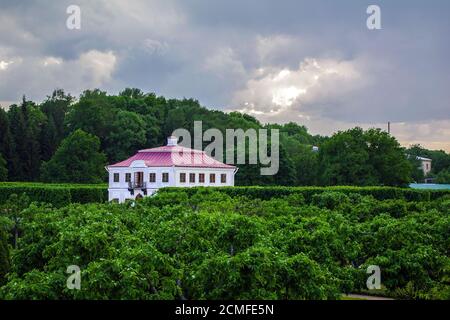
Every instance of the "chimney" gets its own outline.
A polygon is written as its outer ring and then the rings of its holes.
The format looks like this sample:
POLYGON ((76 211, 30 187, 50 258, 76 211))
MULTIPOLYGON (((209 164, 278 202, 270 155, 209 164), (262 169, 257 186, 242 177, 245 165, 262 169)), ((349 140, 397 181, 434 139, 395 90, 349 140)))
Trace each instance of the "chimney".
POLYGON ((168 136, 167 142, 167 146, 177 146, 178 138, 174 136, 170 136, 169 138, 168 136))

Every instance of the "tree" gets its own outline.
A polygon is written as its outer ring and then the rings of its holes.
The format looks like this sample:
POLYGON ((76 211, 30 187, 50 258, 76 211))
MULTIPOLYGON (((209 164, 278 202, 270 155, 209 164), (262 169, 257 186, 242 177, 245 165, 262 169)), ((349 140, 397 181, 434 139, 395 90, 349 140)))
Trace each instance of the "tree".
POLYGON ((345 131, 340 131, 332 136, 330 139, 323 143, 319 151, 319 158, 321 170, 321 182, 325 185, 376 185, 378 182, 374 173, 374 169, 369 162, 369 155, 363 129, 357 127, 353 129, 345 131))
POLYGON ((6 181, 8 176, 7 164, 5 159, 3 158, 1 152, 0 154, 0 181, 6 181))
POLYGON ((356 128, 334 134, 331 138, 324 142, 319 152, 320 164, 323 173, 321 179, 323 184, 372 185, 405 186, 411 181, 412 166, 407 159, 405 152, 400 146, 396 139, 380 129, 370 129, 366 131, 357 127, 356 128))
POLYGON ((114 119, 115 109, 114 109, 110 99, 105 92, 96 89, 94 90, 86 90, 81 96, 78 102, 70 108, 65 120, 66 127, 69 133, 79 129, 96 136, 100 139, 102 149, 104 150, 106 146, 106 139, 114 119))
POLYGON ((415 182, 419 183, 424 181, 425 176, 422 168, 420 160, 415 156, 410 155, 408 154, 407 158, 410 163, 411 167, 411 173, 412 181, 415 182))
MULTIPOLYGON (((434 176, 438 175, 441 171, 446 170, 450 170, 450 154, 449 154, 442 150, 428 150, 424 148, 420 145, 416 144, 407 149, 406 152, 409 156, 409 159, 414 162, 414 160, 417 156, 424 157, 432 159, 432 163, 431 168, 432 168, 430 176, 434 176)), ((417 160, 413 165, 414 168, 419 168, 421 163, 417 160)), ((416 171, 421 171, 423 169, 417 169, 416 171)), ((420 181, 420 179, 414 179, 417 181, 420 181)), ((413 173, 413 175, 416 174, 417 176, 417 172, 413 173)), ((418 177, 420 178, 420 172, 418 177)))
POLYGON ((411 182, 412 167, 406 156, 405 151, 400 145, 397 140, 386 132, 379 129, 372 129, 365 131, 365 137, 368 147, 369 160, 368 160, 376 175, 376 179, 380 184, 390 186, 405 186, 411 182))
POLYGON ((100 150, 100 141, 97 137, 87 133, 80 129, 78 129, 61 142, 61 144, 50 161, 43 163, 42 168, 42 177, 43 181, 82 183, 98 183, 103 182, 106 173, 104 167, 106 163, 106 156, 100 150))
POLYGON ((18 243, 19 233, 21 232, 22 222, 24 217, 23 213, 25 209, 29 206, 30 200, 28 196, 24 193, 20 195, 15 194, 11 194, 5 203, 1 208, 5 218, 7 219, 7 223, 4 225, 10 225, 10 229, 12 233, 13 237, 13 242, 14 248, 18 248, 18 243))
POLYGON ((111 127, 111 129, 106 138, 106 144, 107 146, 105 151, 109 160, 114 162, 128 158, 140 148, 144 147, 146 142, 146 124, 140 115, 136 113, 127 111, 119 111, 114 118, 114 121, 111 127))
POLYGON ((42 111, 32 102, 23 97, 23 100, 20 106, 15 105, 11 106, 9 112, 10 127, 11 133, 14 139, 15 149, 17 157, 17 162, 11 173, 12 179, 22 181, 34 181, 39 177, 39 173, 41 162, 41 147, 39 139, 43 124, 46 119, 42 111))
POLYGON ((283 185, 290 186, 295 185, 296 181, 296 172, 294 167, 294 163, 290 157, 286 150, 282 144, 280 144, 279 153, 279 170, 277 174, 273 176, 274 182, 279 185, 283 185))
POLYGON ((62 89, 58 89, 53 92, 51 96, 48 96, 46 101, 43 102, 40 106, 41 111, 45 114, 47 119, 43 126, 41 137, 42 160, 47 161, 49 160, 56 150, 61 141, 64 137, 65 128, 64 127, 64 121, 67 113, 73 100, 73 96, 66 95, 62 89))
POLYGON ((42 131, 40 144, 41 142, 42 158, 43 161, 48 161, 54 153, 56 149, 59 144, 59 139, 53 115, 47 115, 47 121, 42 131))
POLYGON ((440 184, 450 184, 450 169, 446 169, 448 170, 443 170, 440 172, 438 174, 436 178, 436 182, 440 184))
POLYGON ((11 264, 10 260, 9 247, 7 239, 7 235, 5 231, 1 228, 0 229, 0 286, 1 286, 6 283, 6 278, 5 278, 8 273, 10 269, 11 264))
POLYGON ((7 163, 7 168, 9 173, 14 172, 14 167, 16 162, 13 137, 12 137, 10 129, 10 125, 7 112, 0 108, 0 154, 2 154, 4 159, 7 163))
POLYGON ((13 170, 9 172, 10 176, 10 180, 14 180, 19 181, 25 180, 24 167, 24 162, 21 160, 26 157, 25 138, 26 127, 26 123, 24 115, 21 109, 16 105, 12 105, 9 109, 8 113, 10 126, 10 133, 14 140, 13 142, 15 147, 15 158, 13 170))

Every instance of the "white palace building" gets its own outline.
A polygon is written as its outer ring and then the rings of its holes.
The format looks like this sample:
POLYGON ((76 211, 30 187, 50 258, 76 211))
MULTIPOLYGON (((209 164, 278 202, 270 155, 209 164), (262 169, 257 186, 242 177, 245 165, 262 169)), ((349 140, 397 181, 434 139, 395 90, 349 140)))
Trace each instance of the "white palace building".
POLYGON ((159 188, 166 187, 220 186, 234 186, 234 176, 237 171, 237 167, 225 164, 210 157, 203 151, 182 147, 177 144, 178 138, 173 136, 168 138, 168 142, 166 146, 149 149, 139 150, 137 154, 121 162, 107 166, 107 170, 109 174, 109 201, 113 201, 121 203, 129 199, 137 199, 151 195, 156 192, 159 188))

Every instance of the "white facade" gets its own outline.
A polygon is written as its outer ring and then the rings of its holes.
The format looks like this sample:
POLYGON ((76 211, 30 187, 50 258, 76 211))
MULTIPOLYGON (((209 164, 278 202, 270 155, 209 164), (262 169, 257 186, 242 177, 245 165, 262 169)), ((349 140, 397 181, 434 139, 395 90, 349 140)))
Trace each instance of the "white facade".
MULTIPOLYGON (((232 166, 222 167, 198 167, 188 166, 186 167, 173 165, 169 166, 147 166, 146 161, 142 160, 134 160, 127 166, 117 166, 113 165, 106 167, 109 174, 109 186, 108 190, 109 196, 109 201, 115 201, 121 203, 129 199, 134 199, 151 195, 156 192, 159 188, 168 187, 183 187, 206 186, 234 186, 234 176, 238 169, 232 166), (164 175, 167 181, 163 181, 164 175), (190 181, 194 177, 194 182, 190 181), (202 177, 204 181, 200 181, 202 177), (154 181, 150 180, 154 177, 154 181), (183 175, 185 181, 183 182, 183 175)), ((173 146, 170 141, 167 146, 173 146)))
POLYGON ((424 176, 427 176, 431 171, 431 167, 432 159, 427 158, 423 157, 417 157, 417 159, 421 162, 420 169, 422 169, 424 176))

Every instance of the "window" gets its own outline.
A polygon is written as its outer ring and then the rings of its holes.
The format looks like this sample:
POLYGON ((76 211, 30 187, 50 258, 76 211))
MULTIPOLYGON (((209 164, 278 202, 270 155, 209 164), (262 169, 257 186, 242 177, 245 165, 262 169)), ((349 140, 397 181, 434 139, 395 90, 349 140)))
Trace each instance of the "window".
POLYGON ((126 173, 125 176, 125 182, 131 182, 131 173, 126 173))
POLYGON ((169 182, 169 173, 162 173, 162 182, 165 183, 169 182))
POLYGON ((186 173, 180 173, 180 183, 185 183, 186 181, 186 173))
POLYGON ((204 183, 205 181, 205 174, 204 173, 200 173, 199 176, 199 183, 204 183))
POLYGON ((113 181, 116 183, 119 182, 120 177, 119 173, 114 173, 113 177, 113 181))
POLYGON ((149 182, 151 183, 155 183, 156 181, 156 174, 154 173, 150 173, 149 176, 149 182))
POLYGON ((191 183, 195 183, 195 173, 190 173, 189 176, 189 182, 191 183))
POLYGON ((144 185, 143 181, 144 179, 144 173, 142 172, 135 172, 134 175, 134 183, 136 187, 143 187, 144 185))
POLYGON ((221 183, 226 183, 227 178, 226 180, 226 174, 221 174, 221 183))
POLYGON ((215 183, 215 176, 216 178, 215 174, 210 174, 210 183, 215 183))

